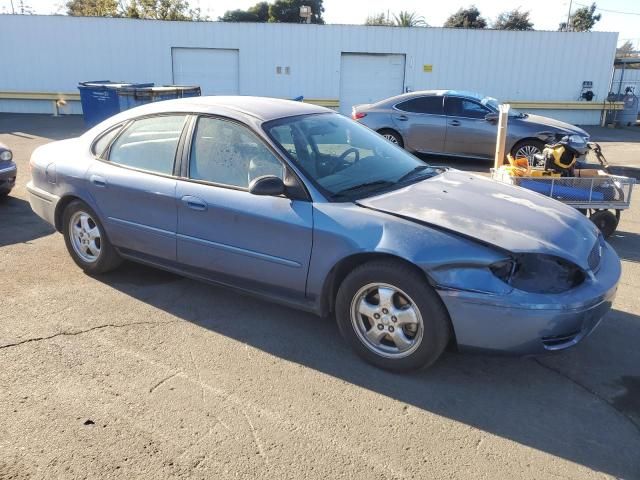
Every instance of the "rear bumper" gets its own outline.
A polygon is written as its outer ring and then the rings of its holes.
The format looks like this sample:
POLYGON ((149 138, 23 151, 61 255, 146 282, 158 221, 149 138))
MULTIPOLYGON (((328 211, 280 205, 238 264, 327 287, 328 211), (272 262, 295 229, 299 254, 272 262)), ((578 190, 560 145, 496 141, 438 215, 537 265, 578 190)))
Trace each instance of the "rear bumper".
POLYGON ((595 329, 612 306, 621 272, 619 258, 608 244, 599 271, 578 288, 568 293, 544 296, 515 294, 491 295, 453 290, 438 290, 449 312, 460 349, 501 352, 522 355, 532 355, 569 348, 577 344, 595 329))
POLYGON ((29 182, 26 187, 29 194, 29 200, 32 210, 40 217, 55 227, 55 213, 59 197, 34 186, 32 182, 29 182))

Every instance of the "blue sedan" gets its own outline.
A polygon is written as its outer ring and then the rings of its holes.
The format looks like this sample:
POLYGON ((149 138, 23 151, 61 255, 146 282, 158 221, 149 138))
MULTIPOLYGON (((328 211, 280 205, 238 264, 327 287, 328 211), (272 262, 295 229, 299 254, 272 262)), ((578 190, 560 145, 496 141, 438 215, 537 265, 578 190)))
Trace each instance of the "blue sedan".
POLYGON ((430 365, 448 348, 534 354, 571 347, 593 331, 612 304, 620 274, 620 260, 590 221, 572 208, 529 191, 456 170, 430 166, 365 127, 324 108, 290 101, 251 97, 204 97, 154 103, 113 116, 78 138, 50 143, 35 150, 31 159, 32 180, 27 185, 33 210, 62 233, 72 259, 88 274, 100 274, 116 268, 125 258, 198 279, 231 287, 321 315, 335 315, 342 335, 358 354, 379 367, 404 371, 430 365))

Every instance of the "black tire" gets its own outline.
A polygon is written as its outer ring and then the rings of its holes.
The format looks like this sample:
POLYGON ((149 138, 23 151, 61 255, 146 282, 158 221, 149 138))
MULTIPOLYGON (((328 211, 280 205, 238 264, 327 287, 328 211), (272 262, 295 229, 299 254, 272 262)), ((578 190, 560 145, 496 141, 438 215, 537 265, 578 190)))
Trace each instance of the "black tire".
MULTIPOLYGON (((545 145, 543 141, 532 139, 525 139, 515 144, 511 151, 511 154, 514 159, 517 158, 517 154, 519 150, 525 148, 529 147, 533 147, 537 149, 541 154, 544 149, 545 145)), ((533 166, 533 160, 531 158, 528 163, 533 166)))
POLYGON ((617 215, 608 210, 597 210, 591 214, 590 219, 598 228, 606 239, 609 237, 616 231, 618 224, 619 218, 619 214, 617 215))
MULTIPOLYGON (((369 363, 381 368, 394 371, 407 371, 427 367, 435 362, 444 351, 451 337, 451 326, 448 313, 440 298, 427 282, 424 276, 409 266, 397 261, 389 260, 377 260, 362 265, 353 270, 341 283, 336 300, 336 318, 341 334, 354 350, 369 363), (421 339, 415 348, 406 356, 399 358, 390 358, 377 353, 362 340, 357 331, 356 320, 352 321, 352 303, 356 306, 359 293, 364 287, 376 283, 384 284, 400 290, 408 296, 418 310, 423 323, 421 339)), ((375 328, 372 323, 370 332, 375 328)))
POLYGON ((402 136, 397 132, 393 130, 389 129, 382 129, 377 132, 386 138, 392 143, 396 143, 399 147, 404 148, 404 142, 402 136))
POLYGON ((122 262, 121 258, 110 242, 107 236, 103 226, 95 212, 85 203, 79 200, 73 200, 65 209, 63 213, 63 226, 62 230, 64 237, 67 249, 76 264, 88 274, 102 274, 117 268, 122 262), (88 214, 92 222, 98 230, 100 235, 99 253, 95 261, 87 261, 80 256, 73 246, 73 241, 71 237, 71 220, 74 215, 80 213, 84 213, 88 214))

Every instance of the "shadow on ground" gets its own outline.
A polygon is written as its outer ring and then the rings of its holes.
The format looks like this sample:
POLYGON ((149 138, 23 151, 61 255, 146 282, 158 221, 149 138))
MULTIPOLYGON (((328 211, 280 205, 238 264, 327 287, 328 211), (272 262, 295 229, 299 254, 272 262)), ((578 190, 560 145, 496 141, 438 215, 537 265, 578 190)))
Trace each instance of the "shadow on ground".
MULTIPOLYGON (((26 140, 32 139, 36 137, 41 137, 53 140, 59 140, 79 136, 88 129, 84 126, 82 115, 74 115, 55 117, 51 115, 17 114, 10 114, 4 113, 0 115, 0 134, 4 134, 15 137, 15 141, 26 140)), ((9 139, 6 143, 12 143, 9 139)))
POLYGON ((633 262, 640 262, 640 235, 636 233, 621 231, 617 230, 612 236, 608 238, 609 243, 613 246, 621 259, 633 262))
MULTIPOLYGON (((132 297, 152 305, 180 318, 291 362, 295 362, 406 403, 420 409, 455 420, 485 431, 620 478, 636 478, 639 466, 622 439, 640 431, 638 403, 634 398, 638 387, 638 378, 612 378, 607 381, 619 384, 624 393, 612 401, 595 394, 550 365, 532 359, 448 353, 430 370, 403 375, 393 374, 376 369, 359 360, 341 340, 333 319, 323 319, 236 293, 231 290, 208 285, 136 264, 127 263, 119 270, 99 279, 132 297), (625 418, 620 420, 628 430, 621 432, 610 424, 612 415, 625 418), (609 415, 599 416, 593 412, 611 408, 609 415)), ((640 317, 614 311, 610 315, 622 314, 633 317, 624 335, 640 341, 640 317)), ((575 363, 585 376, 591 367, 588 358, 575 363)), ((580 348, 598 348, 597 340, 590 337, 591 347, 584 344, 580 348)), ((561 364, 563 356, 554 356, 561 364)))
POLYGON ((51 226, 37 216, 31 209, 30 205, 27 201, 11 196, 0 198, 0 247, 13 244, 21 243, 25 243, 50 234, 55 231, 51 226))

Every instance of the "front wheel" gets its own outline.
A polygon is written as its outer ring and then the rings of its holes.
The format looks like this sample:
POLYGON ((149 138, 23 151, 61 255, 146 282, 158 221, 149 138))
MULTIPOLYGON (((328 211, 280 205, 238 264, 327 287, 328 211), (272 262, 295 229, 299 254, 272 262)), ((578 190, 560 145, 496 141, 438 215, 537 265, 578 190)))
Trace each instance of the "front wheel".
POLYGON ((619 222, 620 214, 620 210, 617 210, 615 214, 608 210, 597 210, 590 214, 590 220, 596 225, 603 235, 606 238, 610 237, 616 230, 619 222))
POLYGON ((114 269, 121 263, 121 259, 109 241, 103 227, 94 211, 82 201, 77 200, 70 203, 65 209, 63 215, 63 231, 66 246, 75 263, 86 272, 92 274, 104 273, 114 269))
POLYGON ((536 166, 541 166, 536 164, 535 154, 541 154, 544 148, 544 144, 542 141, 531 139, 527 139, 519 142, 514 146, 511 152, 513 158, 527 158, 529 165, 533 167, 536 166))
POLYGON ((422 275, 409 266, 399 262, 383 260, 367 263, 353 270, 340 285, 336 301, 336 317, 341 334, 357 353, 367 361, 381 368, 397 371, 412 370, 429 366, 440 357, 450 338, 450 322, 445 308, 437 294, 428 284, 422 275))

